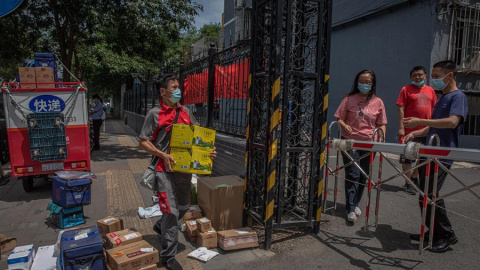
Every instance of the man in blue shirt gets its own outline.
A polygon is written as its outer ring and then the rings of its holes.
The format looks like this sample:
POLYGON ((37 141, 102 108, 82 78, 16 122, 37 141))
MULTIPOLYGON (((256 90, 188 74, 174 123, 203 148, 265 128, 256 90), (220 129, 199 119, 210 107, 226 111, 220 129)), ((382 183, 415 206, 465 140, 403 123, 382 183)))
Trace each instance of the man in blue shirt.
MULTIPOLYGON (((440 145, 443 147, 458 147, 459 140, 468 109, 468 104, 467 99, 464 93, 458 89, 455 79, 455 74, 456 64, 452 61, 449 60, 436 63, 433 67, 432 74, 432 85, 434 89, 442 91, 442 95, 435 105, 431 119, 404 118, 404 127, 413 128, 420 125, 426 126, 426 128, 411 133, 404 138, 405 142, 411 141, 416 137, 428 136, 427 138, 434 134, 438 135, 440 139, 440 145)), ((448 218, 443 198, 436 202, 434 226, 433 243, 431 250, 433 252, 442 252, 448 250, 449 246, 459 242, 448 218)), ((448 173, 439 167, 438 178, 437 197, 441 189, 448 173)), ((419 168, 420 184, 420 189, 424 190, 425 182, 425 175, 426 167, 419 168)), ((432 197, 434 170, 433 164, 431 168, 429 186, 429 197, 432 197)), ((440 160, 449 170, 454 160, 440 160)), ((430 219, 431 209, 429 204, 427 208, 427 223, 430 219)), ((419 235, 411 235, 412 240, 420 240, 419 235)), ((422 210, 423 197, 420 196, 420 206, 422 210)))
POLYGON ((93 124, 94 132, 94 142, 95 146, 94 146, 93 150, 100 150, 99 138, 100 136, 100 129, 102 125, 103 121, 102 117, 104 112, 103 109, 103 104, 98 94, 96 94, 92 96, 94 104, 93 102, 92 115, 93 124))

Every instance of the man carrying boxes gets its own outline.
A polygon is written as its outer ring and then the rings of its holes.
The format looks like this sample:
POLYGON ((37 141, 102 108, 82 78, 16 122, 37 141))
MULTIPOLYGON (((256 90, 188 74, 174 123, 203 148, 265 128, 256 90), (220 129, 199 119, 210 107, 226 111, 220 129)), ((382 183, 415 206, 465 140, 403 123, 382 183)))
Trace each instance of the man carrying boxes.
MULTIPOLYGON (((158 193, 160 208, 163 214, 160 220, 154 226, 154 230, 160 234, 160 240, 162 249, 160 255, 163 264, 169 269, 183 269, 175 258, 177 251, 179 226, 178 222, 189 208, 190 197, 191 177, 191 173, 181 173, 173 171, 172 166, 176 161, 170 154, 170 141, 173 124, 198 125, 198 123, 191 112, 179 103, 182 95, 177 78, 171 74, 165 74, 160 79, 158 90, 161 97, 159 106, 152 109, 147 113, 142 129, 139 135, 140 141, 138 146, 153 156, 159 158, 156 167, 156 190, 158 193)), ((214 159, 217 155, 214 147, 210 150, 210 158, 214 159)))

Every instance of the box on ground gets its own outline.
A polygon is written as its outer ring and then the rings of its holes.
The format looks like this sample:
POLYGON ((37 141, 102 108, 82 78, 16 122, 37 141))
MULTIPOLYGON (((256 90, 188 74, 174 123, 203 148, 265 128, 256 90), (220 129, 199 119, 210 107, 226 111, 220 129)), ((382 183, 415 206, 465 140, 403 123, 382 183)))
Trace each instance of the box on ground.
POLYGON ((21 88, 26 89, 32 89, 36 88, 36 81, 35 68, 31 67, 20 67, 19 70, 20 83, 22 83, 21 88), (28 84, 22 84, 24 83, 30 83, 28 84))
POLYGON ((108 216, 104 218, 97 221, 97 225, 101 233, 102 238, 106 240, 106 234, 113 232, 119 231, 124 229, 123 224, 123 220, 119 218, 111 216, 108 216))
POLYGON ((35 67, 35 71, 37 86, 37 88, 54 88, 56 84, 53 84, 54 80, 55 82, 53 69, 50 67, 35 67), (53 83, 51 84, 44 84, 46 83, 53 83))
POLYGON ((190 242, 196 242, 198 234, 197 229, 197 224, 196 220, 187 220, 186 222, 185 220, 186 227, 186 231, 187 235, 189 238, 190 242))
POLYGON ((128 244, 138 241, 142 240, 142 234, 138 232, 133 231, 129 229, 125 229, 125 230, 118 231, 106 234, 106 243, 105 245, 106 249, 109 249, 128 244))
POLYGON ((60 244, 60 254, 57 263, 57 268, 61 270, 94 269, 104 269, 104 264, 103 241, 99 230, 97 226, 91 226, 63 232, 60 244))
POLYGON ((201 175, 208 175, 212 173, 213 162, 209 155, 213 150, 194 146, 190 149, 180 148, 170 148, 170 155, 174 158, 175 162, 172 166, 173 171, 179 172, 200 174, 201 175))
MULTIPOLYGON (((156 264, 152 264, 152 265, 142 267, 137 269, 138 270, 155 270, 157 269, 157 265, 156 264)), ((110 268, 110 267, 107 263, 106 268, 108 270, 112 270, 112 268, 110 268)))
POLYGON ((197 219, 196 220, 197 230, 200 232, 207 232, 211 230, 212 229, 212 225, 210 220, 208 218, 204 217, 201 218, 197 219))
POLYGON ((203 247, 205 247, 209 249, 216 248, 217 246, 217 233, 213 228, 209 230, 211 231, 205 232, 200 232, 198 233, 197 242, 198 246, 203 247))
POLYGON ((53 192, 52 197, 54 203, 65 208, 69 208, 79 206, 87 205, 91 203, 91 179, 87 178, 79 179, 67 180, 63 179, 58 176, 54 176, 52 185, 53 187, 53 192))
POLYGON ((31 245, 20 246, 13 249, 10 254, 7 260, 8 268, 9 269, 24 269, 28 270, 31 268, 35 254, 35 250, 33 244, 29 244, 31 245))
POLYGON ((222 231, 217 231, 218 242, 218 246, 223 250, 234 250, 246 248, 257 247, 258 245, 258 238, 256 232, 249 228, 241 228, 237 229, 222 231))
POLYGON ((43 246, 38 248, 35 256, 31 270, 47 270, 56 269, 56 267, 57 257, 54 257, 55 245, 50 245, 52 246, 43 246))
POLYGON ((141 240, 136 242, 122 246, 107 250, 108 262, 109 266, 111 270, 136 270, 150 265, 155 264, 159 261, 159 255, 158 251, 154 247, 144 240, 141 240))
POLYGON ((0 254, 2 254, 8 252, 9 252, 15 248, 17 244, 16 239, 16 238, 7 236, 2 234, 0 234, 0 254))
POLYGON ((49 217, 52 224, 62 229, 74 227, 81 224, 84 224, 85 222, 83 210, 83 206, 79 206, 71 208, 64 208, 52 202, 50 202, 47 207, 50 212, 49 217))
POLYGON ((244 180, 237 176, 231 175, 232 176, 210 177, 201 177, 198 181, 197 196, 199 205, 204 215, 210 219, 213 227, 217 230, 227 230, 242 227, 242 220, 243 190, 244 180))
POLYGON ((215 140, 216 131, 211 129, 205 128, 200 126, 180 124, 173 125, 170 147, 181 148, 190 148, 194 146, 205 148, 213 149, 215 140))
POLYGON ((202 212, 199 206, 197 205, 192 205, 188 208, 190 209, 184 214, 183 219, 185 221, 190 220, 194 220, 202 217, 202 212))

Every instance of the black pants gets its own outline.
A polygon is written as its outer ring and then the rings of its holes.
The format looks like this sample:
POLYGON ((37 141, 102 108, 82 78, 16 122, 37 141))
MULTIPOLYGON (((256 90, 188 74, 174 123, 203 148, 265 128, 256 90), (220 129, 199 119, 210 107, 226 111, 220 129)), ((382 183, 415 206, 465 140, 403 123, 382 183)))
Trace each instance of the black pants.
MULTIPOLYGON (((436 201, 437 208, 435 206, 434 233, 434 241, 441 239, 446 239, 450 237, 454 234, 452 227, 447 215, 447 211, 445 209, 445 204, 443 199, 436 201)), ((437 193, 437 198, 439 195, 442 187, 448 174, 441 168, 439 168, 438 176, 437 193)), ((430 170, 429 191, 428 197, 432 198, 433 193, 434 175, 434 164, 432 161, 430 170)), ((419 175, 420 183, 419 187, 423 192, 425 185, 425 179, 426 165, 419 168, 419 175)), ((426 221, 426 225, 427 229, 430 225, 431 207, 430 204, 427 205, 426 221)), ((419 203, 422 214, 423 208, 423 197, 419 196, 419 203)), ((450 170, 451 165, 443 163, 450 170)), ((424 162, 426 160, 421 158, 420 162, 424 162)))
POLYGON ((94 136, 94 144, 95 144, 94 148, 95 150, 99 150, 100 148, 99 137, 100 139, 100 129, 102 125, 103 121, 104 120, 99 119, 95 119, 93 120, 94 136))
MULTIPOLYGON (((367 179, 354 164, 351 165, 345 168, 345 175, 347 180, 345 182, 345 188, 346 206, 347 213, 353 212, 358 205, 362 197, 365 185, 367 179)), ((368 176, 369 170, 370 154, 358 161, 358 159, 356 162, 368 176)), ((355 151, 349 150, 348 153, 354 160, 361 156, 369 152, 359 150, 355 151)), ((343 162, 346 164, 350 162, 347 156, 342 153, 343 162)))

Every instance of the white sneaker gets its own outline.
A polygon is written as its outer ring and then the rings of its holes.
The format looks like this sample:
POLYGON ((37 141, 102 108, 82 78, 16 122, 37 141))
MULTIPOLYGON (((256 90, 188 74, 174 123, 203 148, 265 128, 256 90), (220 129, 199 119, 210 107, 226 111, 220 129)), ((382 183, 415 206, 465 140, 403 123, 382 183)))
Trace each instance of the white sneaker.
POLYGON ((362 213, 360 208, 358 207, 356 207, 354 211, 356 216, 357 216, 357 217, 361 215, 361 213, 362 213))
POLYGON ((349 222, 350 221, 352 222, 357 220, 357 216, 356 216, 355 212, 351 212, 349 213, 348 213, 347 217, 349 222))

